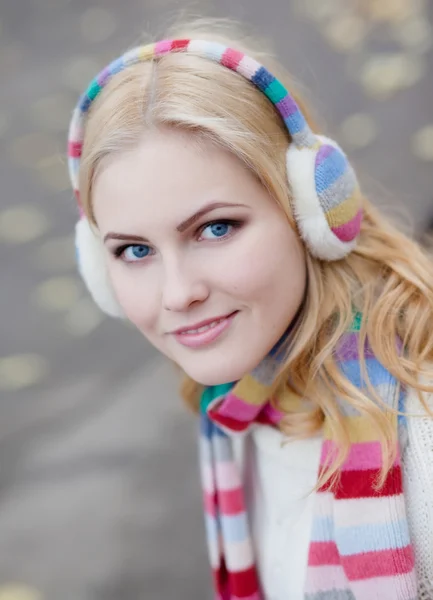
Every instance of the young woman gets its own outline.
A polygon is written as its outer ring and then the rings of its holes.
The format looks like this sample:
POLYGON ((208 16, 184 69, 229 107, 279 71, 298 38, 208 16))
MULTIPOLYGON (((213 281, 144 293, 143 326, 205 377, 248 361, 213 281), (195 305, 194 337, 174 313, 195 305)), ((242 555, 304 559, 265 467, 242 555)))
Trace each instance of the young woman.
POLYGON ((414 241, 402 234, 362 195, 354 171, 337 143, 318 133, 303 102, 280 67, 239 38, 229 38, 212 25, 206 30, 175 31, 168 40, 131 50, 102 70, 80 99, 70 124, 69 168, 82 216, 75 230, 80 270, 96 302, 109 314, 125 316, 186 375, 182 394, 201 418, 200 451, 208 543, 217 599, 410 600, 433 597, 433 370, 433 262, 414 241))

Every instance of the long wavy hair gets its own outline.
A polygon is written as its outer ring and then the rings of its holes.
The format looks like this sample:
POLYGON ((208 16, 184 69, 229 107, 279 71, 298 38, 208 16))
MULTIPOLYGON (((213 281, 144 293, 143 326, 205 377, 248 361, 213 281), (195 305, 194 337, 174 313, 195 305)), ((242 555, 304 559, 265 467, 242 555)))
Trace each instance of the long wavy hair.
MULTIPOLYGON (((364 315, 359 339, 361 356, 367 338, 377 358, 401 384, 418 390, 422 407, 432 416, 422 392, 433 392, 433 386, 426 383, 426 377, 432 380, 433 346, 433 261, 424 249, 401 231, 364 197, 363 204, 364 216, 358 246, 346 259, 335 262, 320 261, 307 254, 308 290, 297 320, 289 351, 275 382, 273 397, 277 398, 288 382, 297 393, 311 401, 308 410, 292 406, 280 406, 286 414, 279 427, 290 437, 309 437, 319 430, 326 416, 339 449, 338 455, 322 476, 320 483, 336 476, 349 451, 349 438, 344 419, 336 399, 341 398, 371 420, 382 446, 384 462, 381 483, 395 458, 397 426, 370 384, 363 391, 353 386, 339 369, 335 353, 339 340, 350 325, 355 309, 364 315), (395 339, 401 339, 404 349, 402 356, 395 339)), ((267 189, 282 208, 292 227, 297 229, 291 205, 290 187, 286 175, 285 155, 290 137, 280 116, 263 94, 243 78, 217 63, 177 52, 154 61, 135 65, 116 75, 92 105, 87 123, 80 172, 80 195, 88 218, 94 221, 92 206, 92 187, 102 164, 108 157, 137 145, 150 128, 173 127, 207 139, 227 149, 242 161, 267 189)), ((254 38, 244 36, 225 22, 200 20, 168 31, 165 37, 210 39, 234 47, 257 59, 279 78, 298 102, 313 131, 317 131, 317 127, 293 80, 254 38)), ((201 386, 184 374, 181 392, 188 406, 197 412, 201 386)), ((365 364, 361 357, 361 368, 366 373, 365 364)))

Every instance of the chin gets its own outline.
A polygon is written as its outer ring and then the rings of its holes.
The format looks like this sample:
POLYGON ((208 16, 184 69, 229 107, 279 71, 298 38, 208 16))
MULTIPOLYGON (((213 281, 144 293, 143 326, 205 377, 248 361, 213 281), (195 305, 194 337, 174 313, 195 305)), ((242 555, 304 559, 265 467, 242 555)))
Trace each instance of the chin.
POLYGON ((234 382, 239 380, 250 371, 245 364, 233 364, 233 362, 226 365, 218 364, 220 365, 200 365, 200 367, 196 364, 190 368, 184 366, 183 369, 193 380, 202 385, 207 386, 215 386, 234 382))

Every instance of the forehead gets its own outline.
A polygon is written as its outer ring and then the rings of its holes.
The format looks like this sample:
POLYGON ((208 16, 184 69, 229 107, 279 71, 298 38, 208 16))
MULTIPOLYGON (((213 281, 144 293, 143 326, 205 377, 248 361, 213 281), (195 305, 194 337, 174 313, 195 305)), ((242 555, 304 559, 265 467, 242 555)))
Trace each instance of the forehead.
POLYGON ((263 208, 263 204, 274 204, 258 181, 234 155, 207 140, 197 140, 195 136, 174 131, 155 131, 145 135, 138 145, 134 148, 110 157, 101 168, 93 187, 93 207, 97 223, 101 230, 106 228, 139 226, 164 222, 170 224, 188 217, 193 212, 201 208, 204 203, 215 201, 243 202, 252 207, 263 208))

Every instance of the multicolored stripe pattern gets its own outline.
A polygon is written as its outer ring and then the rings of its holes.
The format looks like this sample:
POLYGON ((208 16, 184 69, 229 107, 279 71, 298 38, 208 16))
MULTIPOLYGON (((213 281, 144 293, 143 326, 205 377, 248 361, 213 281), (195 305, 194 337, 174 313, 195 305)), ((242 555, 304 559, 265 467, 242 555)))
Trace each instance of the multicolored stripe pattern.
POLYGON ((359 233, 362 219, 361 193, 356 175, 347 158, 339 147, 329 144, 322 144, 317 153, 315 163, 315 188, 318 199, 330 229, 341 242, 348 243, 355 239, 359 233))
MULTIPOLYGON (((374 487, 383 465, 381 448, 376 432, 369 420, 353 408, 339 402, 348 427, 351 445, 349 454, 342 467, 338 486, 332 489, 326 484, 317 490, 305 586, 304 600, 416 600, 416 582, 413 551, 410 540, 402 484, 400 448, 395 462, 380 489, 374 487)), ((201 401, 201 420, 200 453, 208 545, 218 598, 222 600, 263 600, 253 555, 242 482, 233 453, 231 438, 245 433, 257 423, 275 426, 284 413, 274 409, 269 399, 269 385, 281 358, 278 354, 267 357, 255 371, 238 382, 204 389, 201 401)), ((365 389, 368 381, 362 374, 359 353, 359 332, 361 316, 357 314, 350 329, 344 336, 337 351, 337 358, 341 369, 351 383, 359 389, 365 389)), ((363 351, 368 378, 383 401, 389 406, 402 408, 404 396, 395 380, 376 358, 367 343, 363 351)), ((325 420, 319 475, 335 454, 337 448, 331 438, 329 423, 325 420)), ((405 418, 388 413, 396 428, 405 429, 405 418)), ((300 401, 297 396, 282 398, 282 403, 300 401)))

